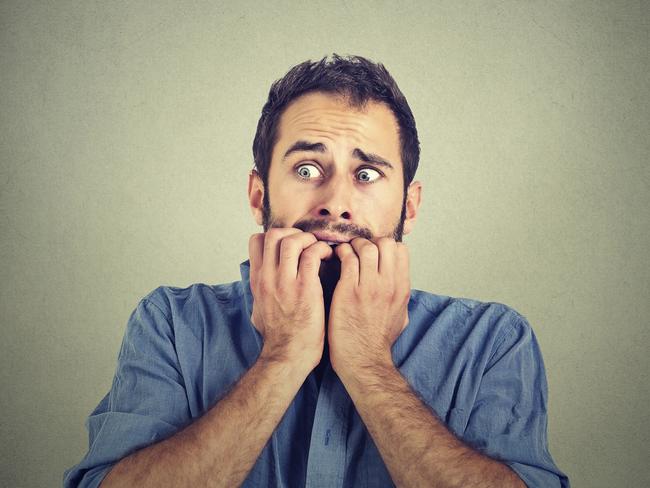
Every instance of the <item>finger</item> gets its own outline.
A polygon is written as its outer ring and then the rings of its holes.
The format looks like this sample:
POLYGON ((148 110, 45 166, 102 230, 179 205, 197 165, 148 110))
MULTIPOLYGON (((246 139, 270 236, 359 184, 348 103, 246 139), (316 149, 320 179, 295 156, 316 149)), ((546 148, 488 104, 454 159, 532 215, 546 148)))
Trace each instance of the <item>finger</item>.
POLYGON ((400 277, 402 284, 402 286, 409 290, 410 295, 410 260, 409 253, 408 249, 406 245, 402 243, 396 243, 395 261, 396 271, 396 276, 400 277))
POLYGON ((362 286, 366 283, 374 283, 378 278, 378 267, 379 251, 376 245, 367 239, 359 238, 355 238, 350 242, 359 260, 359 285, 362 286))
POLYGON ((294 228, 271 228, 265 233, 264 246, 264 252, 262 268, 262 276, 268 277, 270 279, 276 275, 276 271, 279 265, 280 243, 283 237, 302 232, 301 230, 294 228))
POLYGON ((390 278, 401 271, 396 267, 397 253, 397 246, 395 241, 389 237, 382 237, 375 242, 376 245, 379 251, 378 266, 378 274, 386 276, 390 278))
POLYGON ((250 236, 249 241, 249 257, 250 265, 249 276, 251 289, 255 289, 259 273, 262 265, 263 257, 264 233, 257 233, 250 236))
POLYGON ((278 273, 279 279, 284 282, 288 280, 292 281, 296 279, 298 272, 298 263, 302 252, 317 241, 316 237, 312 234, 307 232, 299 232, 282 238, 280 242, 280 249, 278 273))
POLYGON ((322 241, 317 241, 301 252, 299 259, 298 278, 304 281, 308 282, 319 281, 319 275, 320 265, 322 261, 330 257, 334 252, 329 244, 322 241))
POLYGON ((341 243, 336 247, 335 251, 341 262, 341 267, 340 282, 356 287, 359 283, 359 260, 357 254, 349 243, 341 243))
POLYGON ((400 334, 405 330, 409 323, 410 319, 408 311, 408 307, 407 307, 403 324, 401 328, 400 334))

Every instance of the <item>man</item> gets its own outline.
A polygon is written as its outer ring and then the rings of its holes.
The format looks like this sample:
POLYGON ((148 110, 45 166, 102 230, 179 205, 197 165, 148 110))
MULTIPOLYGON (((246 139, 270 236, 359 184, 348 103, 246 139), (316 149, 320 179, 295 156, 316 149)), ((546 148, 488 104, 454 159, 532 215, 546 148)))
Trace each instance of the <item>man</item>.
POLYGON ((249 177, 248 193, 252 212, 265 231, 249 238, 249 260, 241 265, 242 281, 212 286, 198 284, 185 288, 159 287, 142 300, 129 319, 112 388, 88 419, 91 447, 82 461, 65 473, 65 486, 300 486, 321 487, 392 486, 535 487, 570 486, 548 453, 546 437, 546 383, 543 363, 535 337, 526 319, 506 305, 446 297, 410 289, 408 253, 401 236, 412 230, 420 203, 421 184, 413 179, 419 160, 419 141, 410 107, 385 68, 360 57, 337 57, 299 64, 273 85, 259 122, 253 146, 256 168, 249 177))

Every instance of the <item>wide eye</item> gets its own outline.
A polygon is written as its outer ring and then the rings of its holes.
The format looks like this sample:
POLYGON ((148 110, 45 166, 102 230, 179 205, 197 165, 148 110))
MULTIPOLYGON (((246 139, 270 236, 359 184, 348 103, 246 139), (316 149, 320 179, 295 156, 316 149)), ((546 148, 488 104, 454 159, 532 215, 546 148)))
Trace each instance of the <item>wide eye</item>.
POLYGON ((320 171, 315 165, 309 164, 303 164, 295 168, 300 178, 307 179, 305 180, 311 179, 320 175, 320 171))
POLYGON ((371 183, 373 182, 382 176, 378 171, 371 168, 363 168, 357 172, 358 179, 363 182, 367 183, 371 183))

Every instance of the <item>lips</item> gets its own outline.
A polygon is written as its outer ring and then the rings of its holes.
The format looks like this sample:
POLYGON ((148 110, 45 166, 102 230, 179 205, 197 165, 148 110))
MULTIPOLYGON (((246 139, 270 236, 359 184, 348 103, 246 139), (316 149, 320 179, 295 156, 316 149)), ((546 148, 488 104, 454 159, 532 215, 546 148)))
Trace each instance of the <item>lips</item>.
POLYGON ((348 242, 352 239, 341 236, 334 234, 322 232, 313 232, 314 236, 320 241, 323 241, 330 245, 337 245, 344 242, 348 242))

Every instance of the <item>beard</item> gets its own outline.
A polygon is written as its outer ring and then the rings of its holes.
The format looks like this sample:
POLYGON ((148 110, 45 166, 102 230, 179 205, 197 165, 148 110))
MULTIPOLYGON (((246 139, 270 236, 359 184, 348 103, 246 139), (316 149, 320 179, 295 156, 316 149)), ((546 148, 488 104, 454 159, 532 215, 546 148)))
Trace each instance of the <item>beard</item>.
MULTIPOLYGON (((360 237, 370 240, 374 238, 373 234, 369 229, 351 224, 339 223, 330 225, 326 219, 305 219, 294 223, 293 227, 306 232, 325 230, 354 237, 360 237)), ((331 258, 321 261, 319 276, 323 290, 326 324, 329 316, 329 310, 333 293, 340 276, 341 263, 337 255, 333 254, 331 258)), ((269 197, 268 186, 264 184, 265 189, 263 199, 263 224, 264 232, 271 228, 282 228, 287 227, 285 223, 273 215, 269 197)), ((397 242, 402 242, 404 223, 406 216, 406 201, 407 193, 405 189, 403 196, 402 206, 400 216, 392 231, 387 237, 391 237, 397 242)))

